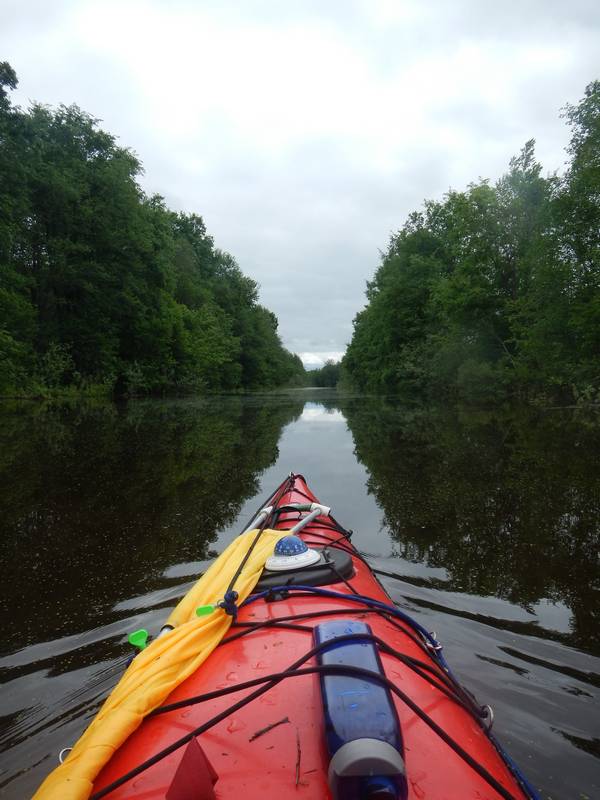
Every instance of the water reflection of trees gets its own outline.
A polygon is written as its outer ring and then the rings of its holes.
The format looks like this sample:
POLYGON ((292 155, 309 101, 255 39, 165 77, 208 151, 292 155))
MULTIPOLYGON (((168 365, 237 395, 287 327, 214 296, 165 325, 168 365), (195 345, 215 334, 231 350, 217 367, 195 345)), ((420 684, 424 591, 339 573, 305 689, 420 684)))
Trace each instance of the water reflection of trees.
POLYGON ((368 487, 384 510, 386 523, 397 541, 401 557, 445 568, 450 575, 450 589, 485 595, 494 595, 528 607, 542 598, 566 602, 574 615, 573 634, 580 647, 600 646, 600 580, 599 559, 600 537, 600 427, 566 412, 536 412, 529 410, 494 412, 407 411, 385 402, 340 402, 353 434, 356 454, 370 472, 368 487))
POLYGON ((3 647, 86 629, 87 618, 95 626, 121 600, 164 584, 160 579, 166 567, 180 561, 204 559, 218 530, 233 523, 244 501, 257 492, 260 473, 277 459, 277 445, 283 426, 300 415, 304 403, 291 399, 275 402, 217 398, 182 402, 138 401, 122 407, 106 404, 69 408, 17 407, 3 411, 0 438, 0 554, 3 565, 5 607, 11 616, 4 626, 3 647))

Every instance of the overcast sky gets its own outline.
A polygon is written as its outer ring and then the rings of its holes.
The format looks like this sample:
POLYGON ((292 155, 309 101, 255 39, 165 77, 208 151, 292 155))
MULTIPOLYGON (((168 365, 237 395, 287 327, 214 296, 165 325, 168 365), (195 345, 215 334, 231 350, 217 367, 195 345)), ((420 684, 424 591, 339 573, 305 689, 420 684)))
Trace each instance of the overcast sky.
POLYGON ((244 272, 259 282, 261 301, 278 315, 283 343, 310 364, 342 353, 351 336, 353 316, 364 306, 365 281, 373 275, 391 233, 427 198, 441 198, 449 188, 461 189, 480 176, 496 180, 528 138, 536 138, 538 156, 548 173, 563 167, 569 132, 559 114, 564 103, 579 101, 588 82, 600 76, 600 0, 414 0, 179 0, 0 0, 0 60, 9 60, 20 80, 16 103, 76 104, 103 121, 103 127, 138 154, 146 170, 141 182, 146 192, 162 194, 171 208, 201 214, 217 245, 234 255, 244 272))

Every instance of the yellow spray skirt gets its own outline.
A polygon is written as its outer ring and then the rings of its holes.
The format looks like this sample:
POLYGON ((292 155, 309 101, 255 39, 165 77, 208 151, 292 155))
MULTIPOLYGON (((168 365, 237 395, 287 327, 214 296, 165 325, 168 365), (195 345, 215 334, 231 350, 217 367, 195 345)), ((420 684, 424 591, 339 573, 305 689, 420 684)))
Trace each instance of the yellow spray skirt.
MULTIPOLYGON (((221 599, 257 532, 250 531, 237 537, 216 560, 179 603, 167 621, 174 629, 153 642, 137 655, 65 761, 48 776, 32 800, 84 800, 90 796, 95 778, 114 753, 136 729, 148 713, 160 705, 177 686, 194 673, 220 642, 231 625, 232 618, 219 608, 207 616, 197 617, 195 611, 198 606, 212 604, 221 599)), ((235 584, 240 603, 249 595, 259 579, 267 558, 273 553, 275 543, 286 531, 264 530, 235 584)))

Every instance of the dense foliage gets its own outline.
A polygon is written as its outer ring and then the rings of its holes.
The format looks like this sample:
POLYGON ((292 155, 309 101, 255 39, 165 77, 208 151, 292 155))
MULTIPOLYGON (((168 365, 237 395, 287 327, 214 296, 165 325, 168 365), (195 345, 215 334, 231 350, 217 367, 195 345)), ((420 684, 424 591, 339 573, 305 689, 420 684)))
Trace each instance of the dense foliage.
POLYGON ((442 202, 427 202, 422 212, 412 214, 400 232, 394 235, 367 292, 368 305, 355 317, 353 337, 342 364, 348 377, 362 389, 395 393, 405 391, 486 401, 511 394, 597 399, 600 392, 600 81, 588 85, 582 102, 564 111, 572 132, 567 169, 562 177, 543 177, 531 140, 511 162, 509 171, 494 186, 483 180, 462 192, 451 191, 442 202))
POLYGON ((274 314, 258 304, 256 282, 244 276, 233 258, 215 247, 200 216, 170 212, 160 197, 146 197, 136 181, 142 165, 130 151, 116 145, 114 137, 100 129, 97 121, 74 106, 52 110, 36 104, 27 113, 11 105, 7 90, 16 88, 17 77, 8 63, 0 63, 0 393, 35 392, 67 386, 101 386, 121 393, 179 390, 233 390, 275 386, 303 373, 302 361, 282 347, 274 314))
POLYGON ((306 380, 308 385, 315 387, 335 387, 339 381, 340 373, 340 364, 335 362, 331 358, 325 362, 323 367, 308 372, 306 380))

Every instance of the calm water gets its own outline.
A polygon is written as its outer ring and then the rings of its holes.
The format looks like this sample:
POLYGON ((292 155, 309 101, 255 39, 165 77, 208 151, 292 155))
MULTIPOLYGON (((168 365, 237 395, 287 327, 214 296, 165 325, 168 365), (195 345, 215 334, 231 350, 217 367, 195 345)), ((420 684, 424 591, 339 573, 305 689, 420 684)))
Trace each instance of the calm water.
POLYGON ((37 404, 0 407, 0 549, 3 579, 0 722, 1 752, 0 797, 26 799, 56 762, 59 750, 76 739, 120 675, 128 652, 126 633, 143 626, 155 631, 207 562, 243 526, 261 500, 291 470, 304 473, 314 491, 354 533, 354 542, 386 576, 383 580, 393 599, 441 637, 449 662, 480 700, 495 707, 497 733, 545 798, 575 800, 600 797, 600 423, 588 417, 560 411, 457 412, 407 409, 388 401, 302 390, 282 396, 227 398, 50 408, 37 404))

